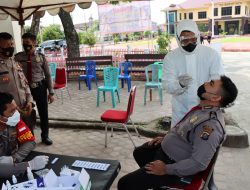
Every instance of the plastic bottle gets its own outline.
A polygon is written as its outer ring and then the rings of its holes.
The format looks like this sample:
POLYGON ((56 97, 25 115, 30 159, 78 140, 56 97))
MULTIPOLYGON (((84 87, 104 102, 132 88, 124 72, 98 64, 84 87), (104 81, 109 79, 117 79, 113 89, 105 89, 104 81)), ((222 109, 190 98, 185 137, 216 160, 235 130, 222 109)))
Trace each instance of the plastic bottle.
POLYGON ((17 179, 16 179, 15 175, 12 175, 12 183, 15 184, 17 183, 17 179))
POLYGON ((27 167, 27 174, 28 180, 33 180, 34 178, 33 174, 30 168, 31 167, 27 167))

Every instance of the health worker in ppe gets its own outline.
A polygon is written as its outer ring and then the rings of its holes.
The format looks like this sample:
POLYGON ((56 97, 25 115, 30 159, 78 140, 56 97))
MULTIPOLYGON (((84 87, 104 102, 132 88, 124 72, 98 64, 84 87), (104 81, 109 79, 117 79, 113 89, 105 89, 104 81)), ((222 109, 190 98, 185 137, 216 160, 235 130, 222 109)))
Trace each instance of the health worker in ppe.
POLYGON ((218 52, 211 48, 200 44, 200 33, 198 29, 197 24, 192 20, 183 20, 178 23, 177 30, 176 39, 179 47, 170 52, 165 56, 164 60, 163 69, 162 84, 163 88, 167 90, 167 93, 172 94, 172 116, 171 127, 175 126, 186 113, 193 107, 198 104, 199 100, 196 92, 199 86, 208 81, 220 79, 220 76, 224 74, 224 71, 221 58, 218 52))

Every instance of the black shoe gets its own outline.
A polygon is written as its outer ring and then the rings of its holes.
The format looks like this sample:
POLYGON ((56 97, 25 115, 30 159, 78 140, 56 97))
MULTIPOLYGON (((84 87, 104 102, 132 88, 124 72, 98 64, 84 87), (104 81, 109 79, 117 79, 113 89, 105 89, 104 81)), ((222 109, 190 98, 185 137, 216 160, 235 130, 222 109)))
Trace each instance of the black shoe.
POLYGON ((43 139, 42 138, 42 143, 46 144, 47 145, 52 145, 53 143, 53 141, 49 138, 48 137, 43 139))

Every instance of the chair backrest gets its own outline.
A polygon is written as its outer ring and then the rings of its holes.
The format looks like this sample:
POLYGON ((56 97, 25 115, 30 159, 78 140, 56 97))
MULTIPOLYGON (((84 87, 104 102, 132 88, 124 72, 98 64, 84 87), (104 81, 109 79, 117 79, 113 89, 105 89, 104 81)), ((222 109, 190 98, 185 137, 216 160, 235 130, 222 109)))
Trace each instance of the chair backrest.
POLYGON ((116 67, 105 67, 104 70, 104 86, 107 87, 118 87, 118 75, 119 69, 116 67))
POLYGON ((146 78, 147 82, 160 82, 160 80, 158 79, 160 79, 158 74, 161 69, 162 69, 162 65, 158 64, 152 64, 148 65, 145 69, 146 78), (151 77, 149 76, 149 72, 151 72, 151 77))
POLYGON ((60 84, 66 84, 67 83, 66 72, 65 68, 56 68, 56 74, 55 83, 60 84))
MULTIPOLYGON (((161 68, 158 72, 159 78, 160 79, 162 79, 162 70, 161 68)), ((158 64, 163 65, 163 62, 154 62, 154 64, 158 64)))
POLYGON ((127 107, 127 119, 131 114, 132 116, 134 106, 134 102, 136 93, 136 86, 133 86, 131 90, 130 89, 130 93, 127 107))
POLYGON ((56 75, 56 70, 57 64, 53 62, 50 62, 49 65, 49 67, 51 75, 52 80, 54 80, 56 75))
POLYGON ((132 70, 133 64, 130 62, 126 61, 119 64, 119 70, 120 74, 123 74, 125 76, 129 76, 130 72, 132 72, 132 70))
POLYGON ((97 62, 93 61, 89 60, 91 61, 86 61, 85 66, 86 71, 86 75, 92 75, 96 77, 96 63, 97 62))
POLYGON ((179 189, 188 190, 205 190, 207 187, 211 177, 214 170, 214 167, 219 153, 220 147, 221 146, 219 146, 216 151, 207 168, 206 169, 206 170, 200 172, 194 175, 194 176, 191 183, 184 186, 182 185, 177 184, 175 185, 170 185, 170 187, 175 189, 175 188, 179 189), (202 188, 200 188, 202 183, 202 181, 206 181, 205 182, 202 188))

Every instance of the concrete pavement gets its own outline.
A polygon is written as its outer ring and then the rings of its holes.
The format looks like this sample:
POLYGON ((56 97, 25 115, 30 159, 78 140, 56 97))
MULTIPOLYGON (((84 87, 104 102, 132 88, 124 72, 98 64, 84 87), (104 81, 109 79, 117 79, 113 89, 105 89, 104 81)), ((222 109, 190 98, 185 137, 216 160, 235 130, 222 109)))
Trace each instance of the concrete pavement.
MULTIPOLYGON (((120 160, 122 167, 121 171, 117 179, 114 183, 111 189, 116 189, 116 184, 118 179, 125 174, 134 170, 138 167, 132 157, 133 147, 125 132, 116 131, 114 137, 109 139, 108 148, 104 149, 104 131, 100 130, 73 129, 57 128, 50 129, 50 136, 54 141, 53 146, 46 146, 39 143, 41 139, 37 139, 38 145, 36 149, 40 151, 79 156, 112 159, 120 160)), ((73 100, 69 100, 66 93, 64 93, 64 103, 61 105, 61 99, 56 99, 55 103, 49 105, 49 115, 50 119, 72 120, 85 121, 100 121, 100 116, 103 111, 112 108, 111 101, 111 97, 108 95, 106 103, 101 102, 99 108, 96 107, 96 87, 93 85, 93 90, 89 91, 83 84, 83 90, 79 91, 76 82, 70 82, 69 87, 73 100)), ((226 74, 232 78, 236 83, 239 89, 239 96, 234 107, 227 109, 227 112, 231 113, 241 127, 250 133, 249 119, 250 109, 249 105, 250 91, 249 87, 250 79, 250 65, 249 63, 250 57, 249 53, 222 53, 226 74)), ((250 164, 247 159, 250 157, 250 149, 236 149, 222 147, 215 169, 215 180, 220 190, 229 190, 234 189, 241 190, 245 190, 249 189, 250 183, 250 179, 248 171, 250 170, 250 164)), ((143 83, 136 81, 132 83, 137 85, 137 93, 135 103, 135 109, 132 119, 138 123, 147 123, 157 118, 172 114, 171 113, 170 95, 164 94, 164 102, 162 107, 160 104, 157 91, 153 91, 153 102, 148 101, 146 106, 143 105, 143 83)), ((128 97, 128 93, 126 89, 121 89, 121 103, 117 103, 117 109, 126 109, 128 97)), ((149 140, 149 138, 132 136, 138 146, 139 145, 149 140)), ((39 129, 36 129, 37 137, 39 137, 39 129)))

